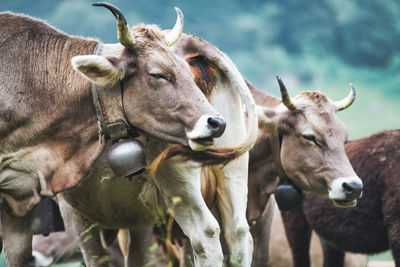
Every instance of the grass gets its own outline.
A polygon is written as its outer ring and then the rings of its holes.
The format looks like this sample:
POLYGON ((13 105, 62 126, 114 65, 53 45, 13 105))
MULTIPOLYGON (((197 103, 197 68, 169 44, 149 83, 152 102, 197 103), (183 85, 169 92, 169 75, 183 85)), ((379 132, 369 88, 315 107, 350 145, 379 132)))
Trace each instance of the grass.
POLYGON ((372 255, 371 255, 368 257, 369 261, 393 261, 393 258, 391 253, 389 250, 384 252, 372 255))

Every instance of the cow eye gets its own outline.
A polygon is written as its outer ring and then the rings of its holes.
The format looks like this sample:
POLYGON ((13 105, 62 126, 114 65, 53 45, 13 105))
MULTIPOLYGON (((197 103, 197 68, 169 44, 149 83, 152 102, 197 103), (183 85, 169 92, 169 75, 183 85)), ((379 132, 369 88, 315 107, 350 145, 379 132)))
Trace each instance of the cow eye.
POLYGON ((316 139, 314 135, 304 134, 306 135, 302 135, 304 139, 317 145, 318 144, 316 139))
POLYGON ((162 74, 157 74, 157 73, 155 74, 150 74, 152 77, 158 80, 162 79, 165 80, 169 81, 170 80, 168 76, 167 78, 167 76, 162 74))

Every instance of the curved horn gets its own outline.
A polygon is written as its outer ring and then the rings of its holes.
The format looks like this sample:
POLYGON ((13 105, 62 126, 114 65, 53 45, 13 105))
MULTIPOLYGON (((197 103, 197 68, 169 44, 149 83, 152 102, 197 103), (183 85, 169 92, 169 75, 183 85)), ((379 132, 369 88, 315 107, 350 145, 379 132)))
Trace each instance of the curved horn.
POLYGON ((353 103, 355 99, 356 93, 355 89, 351 83, 350 84, 350 92, 348 96, 343 99, 339 101, 337 101, 333 103, 334 105, 337 109, 337 111, 339 111, 343 110, 347 108, 353 103))
POLYGON ((276 76, 277 79, 280 87, 280 90, 283 104, 290 110, 295 110, 296 108, 296 107, 291 101, 289 93, 288 93, 286 88, 281 79, 279 76, 276 76))
POLYGON ((167 34, 165 36, 166 41, 168 46, 171 46, 178 41, 183 31, 184 23, 184 17, 182 12, 179 8, 175 7, 175 8, 177 15, 177 20, 175 25, 171 31, 167 34))
POLYGON ((137 42, 136 38, 133 35, 121 11, 115 6, 109 3, 105 2, 97 2, 92 4, 94 6, 102 6, 106 8, 112 12, 115 17, 117 21, 118 33, 118 39, 119 43, 128 48, 135 46, 137 42))

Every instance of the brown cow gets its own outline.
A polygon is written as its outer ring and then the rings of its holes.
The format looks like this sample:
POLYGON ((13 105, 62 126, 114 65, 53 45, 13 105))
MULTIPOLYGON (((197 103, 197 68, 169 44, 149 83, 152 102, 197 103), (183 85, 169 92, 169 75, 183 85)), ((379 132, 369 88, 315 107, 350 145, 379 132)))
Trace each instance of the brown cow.
MULTIPOLYGON (((274 200, 273 195, 271 198, 271 202, 275 205, 274 210, 274 214, 271 227, 270 242, 269 241, 270 249, 270 254, 269 252, 270 262, 271 266, 276 267, 286 267, 293 266, 292 255, 289 251, 290 251, 290 247, 285 234, 285 231, 281 216, 280 211, 274 200)), ((314 232, 311 237, 310 250, 309 254, 311 259, 312 267, 319 267, 323 265, 323 254, 321 245, 318 237, 314 232)), ((346 253, 345 258, 345 267, 367 267, 368 259, 366 255, 349 253, 346 253)))
MULTIPOLYGON (((110 170, 99 161, 87 179, 74 189, 63 193, 60 206, 66 227, 80 243, 81 250, 88 265, 100 264, 97 259, 104 257, 104 251, 99 241, 99 230, 109 233, 121 228, 129 229, 129 237, 125 240, 131 240, 125 251, 126 266, 142 266, 148 262, 147 253, 151 240, 153 225, 165 220, 166 208, 172 211, 175 220, 188 238, 194 250, 194 265, 199 266, 222 266, 223 257, 220 241, 220 228, 222 228, 228 241, 230 257, 236 260, 241 267, 250 266, 252 257, 252 239, 246 217, 248 161, 248 152, 222 166, 201 166, 195 162, 174 160, 160 166, 157 172, 139 174, 132 183, 126 179, 103 179, 111 175, 110 170), (222 221, 219 225, 205 203, 218 206, 221 212, 222 221), (91 227, 92 239, 86 242, 79 234, 94 223, 99 223, 98 227, 91 227), (205 202, 202 197, 202 188, 206 196, 205 202), (218 192, 215 194, 207 194, 214 189, 218 192), (208 178, 213 181, 209 183, 203 182, 208 178), (206 188, 200 187, 207 184, 206 188)), ((231 147, 244 142, 254 143, 257 136, 257 119, 254 100, 242 76, 227 56, 205 41, 185 33, 172 48, 177 55, 188 62, 188 69, 192 69, 196 81, 209 101, 226 119, 227 125, 224 134, 214 142, 217 147, 231 147)), ((169 144, 153 137, 143 138, 139 138, 146 146, 150 162, 169 144)))
POLYGON ((364 192, 356 207, 349 209, 338 209, 325 200, 317 198, 311 194, 307 194, 303 208, 297 211, 282 213, 289 241, 293 254, 294 266, 310 266, 308 250, 309 242, 309 234, 313 228, 324 240, 326 247, 324 258, 324 266, 343 266, 344 251, 367 254, 380 252, 391 248, 396 266, 400 266, 400 214, 399 210, 400 166, 400 130, 394 130, 380 132, 367 137, 349 142, 346 146, 346 152, 357 174, 362 178, 364 185, 364 192))
MULTIPOLYGON (((121 86, 120 95, 113 95, 111 99, 120 99, 119 106, 109 110, 102 108, 105 124, 116 109, 124 115, 118 119, 127 127, 135 127, 143 134, 148 134, 164 140, 190 146, 199 151, 213 145, 213 138, 222 135, 226 123, 208 102, 195 83, 186 62, 168 48, 179 38, 183 24, 179 14, 177 24, 170 33, 165 35, 157 28, 143 25, 136 27, 131 31, 118 10, 108 4, 103 4, 117 16, 120 45, 102 45, 96 40, 66 35, 43 22, 29 17, 6 12, 0 14, 0 58, 2 63, 0 67, 0 185, 2 204, 1 222, 3 226, 4 248, 9 266, 25 266, 31 256, 31 210, 42 198, 52 196, 56 193, 75 186, 89 173, 93 164, 101 154, 107 142, 104 136, 99 134, 98 118, 93 103, 90 80, 95 83, 99 94, 107 95, 113 84, 121 86), (92 55, 96 49, 98 55, 92 55)), ((102 135, 106 129, 102 124, 102 135)))
POLYGON ((250 151, 249 168, 249 187, 247 217, 252 223, 252 233, 254 241, 254 249, 252 266, 265 266, 268 261, 269 227, 272 216, 271 205, 266 206, 269 197, 273 192, 277 183, 277 174, 293 181, 300 187, 315 193, 323 197, 329 197, 332 202, 341 207, 354 206, 361 194, 362 184, 352 168, 344 150, 344 144, 347 139, 347 132, 344 126, 336 116, 336 112, 344 109, 351 105, 355 97, 355 92, 352 86, 349 96, 338 102, 333 102, 320 92, 303 92, 291 101, 287 91, 280 79, 278 79, 281 90, 282 99, 270 95, 257 89, 248 82, 250 88, 259 110, 259 135, 254 148, 250 151))
MULTIPOLYGON (((361 194, 362 183, 353 170, 344 151, 344 144, 347 140, 347 132, 344 126, 336 116, 336 112, 348 107, 354 101, 355 93, 353 86, 348 97, 338 102, 333 102, 320 92, 303 92, 291 101, 287 92, 283 89, 282 100, 258 90, 250 84, 249 85, 257 104, 262 107, 262 114, 259 118, 259 136, 254 148, 250 151, 249 170, 249 188, 247 217, 252 223, 252 232, 255 244, 255 250, 253 256, 253 266, 264 266, 268 260, 269 223, 272 217, 272 212, 265 207, 278 182, 277 177, 289 179, 302 188, 323 197, 328 197, 336 205, 342 207, 354 206, 361 194)), ((281 89, 284 84, 280 83, 281 89)))

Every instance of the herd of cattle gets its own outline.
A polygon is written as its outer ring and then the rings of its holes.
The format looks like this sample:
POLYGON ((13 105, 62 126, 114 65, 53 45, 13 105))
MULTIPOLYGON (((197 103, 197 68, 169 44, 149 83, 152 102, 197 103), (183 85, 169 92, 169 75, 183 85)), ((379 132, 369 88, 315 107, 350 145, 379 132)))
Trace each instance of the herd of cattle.
POLYGON ((348 142, 346 129, 335 113, 350 106, 355 98, 355 89, 351 85, 349 95, 340 101, 332 101, 320 91, 307 91, 291 98, 282 80, 278 77, 281 99, 257 89, 242 76, 228 57, 206 41, 183 32, 183 16, 179 8, 177 21, 172 30, 163 31, 154 26, 141 25, 130 28, 120 10, 109 3, 95 3, 110 10, 117 19, 119 44, 102 44, 97 40, 67 35, 34 18, 8 12, 0 13, 0 79, 0 180, 2 241, 8 266, 30 266, 32 258, 32 240, 37 224, 32 211, 44 199, 53 197, 58 202, 66 230, 79 246, 86 266, 109 266, 110 259, 104 247, 118 239, 124 266, 148 266, 156 228, 165 235, 157 234, 159 242, 174 264, 182 266, 269 266, 269 244, 273 204, 270 198, 279 182, 290 180, 298 187, 308 192, 302 208, 281 212, 293 255, 294 266, 310 267, 309 252, 310 237, 312 228, 321 236, 325 257, 324 266, 343 266, 344 251, 371 253, 392 249, 396 265, 400 267, 400 199, 398 195, 400 183, 395 180, 400 172, 400 131, 387 131, 362 139, 348 142), (149 167, 129 179, 117 177, 107 164, 107 152, 117 140, 134 138, 144 144, 149 167))

